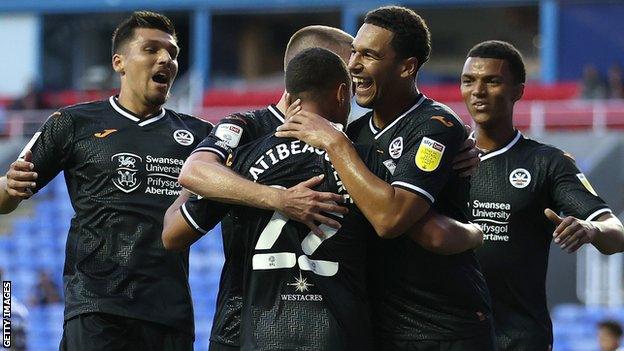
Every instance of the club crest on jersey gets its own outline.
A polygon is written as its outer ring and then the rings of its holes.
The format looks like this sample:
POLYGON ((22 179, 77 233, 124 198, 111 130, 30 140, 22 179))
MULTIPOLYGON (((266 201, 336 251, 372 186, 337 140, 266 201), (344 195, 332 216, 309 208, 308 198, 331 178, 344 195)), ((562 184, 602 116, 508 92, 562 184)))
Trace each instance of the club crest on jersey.
POLYGON ((187 130, 179 129, 174 132, 173 135, 174 138, 180 145, 187 146, 191 145, 194 141, 194 137, 192 133, 191 132, 187 130))
POLYGON ((530 174, 526 169, 522 168, 517 168, 511 172, 509 176, 509 180, 512 186, 516 188, 520 189, 524 188, 528 186, 531 180, 531 176, 530 174))
POLYGON ((397 137, 390 143, 389 150, 389 154, 393 159, 397 159, 402 155, 403 147, 403 138, 401 137, 397 137))
POLYGON ((120 190, 126 193, 129 193, 137 189, 141 183, 137 178, 137 173, 139 169, 139 166, 142 162, 142 158, 137 155, 129 153, 119 153, 111 156, 111 161, 117 165, 116 172, 117 170, 117 177, 113 179, 113 184, 120 190))
POLYGON ((228 123, 224 123, 217 126, 215 133, 216 137, 226 142, 229 147, 233 148, 237 147, 240 141, 243 131, 241 127, 237 125, 228 123))
POLYGON ((416 153, 415 158, 415 162, 417 167, 423 171, 427 172, 431 172, 436 170, 440 164, 445 150, 445 145, 427 137, 424 137, 416 153))
POLYGON ((596 192, 588 180, 583 173, 579 173, 575 175, 579 178, 579 179, 585 188, 591 193, 595 196, 598 196, 596 192))

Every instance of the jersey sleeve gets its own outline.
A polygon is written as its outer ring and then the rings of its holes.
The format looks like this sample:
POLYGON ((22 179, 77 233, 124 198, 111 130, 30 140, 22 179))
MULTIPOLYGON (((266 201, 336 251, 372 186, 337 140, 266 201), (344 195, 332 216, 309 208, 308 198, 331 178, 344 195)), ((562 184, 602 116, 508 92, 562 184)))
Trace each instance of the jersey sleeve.
POLYGON ((215 227, 229 211, 230 207, 229 205, 209 200, 205 198, 201 198, 196 195, 192 195, 180 208, 180 211, 183 217, 190 226, 199 233, 203 235, 215 227))
POLYGON ((228 157, 238 146, 243 145, 255 139, 256 121, 242 114, 234 114, 219 121, 208 135, 196 148, 193 152, 211 152, 217 155, 224 162, 228 157))
MULTIPOLYGON (((452 161, 466 137, 465 129, 457 123, 455 124, 445 120, 441 122, 432 118, 419 127, 423 132, 413 136, 409 136, 403 141, 405 148, 397 163, 395 171, 390 182, 394 186, 410 191, 420 196, 430 204, 434 203, 437 196, 443 188, 452 172, 452 161)), ((450 119, 454 117, 446 117, 450 119)))
POLYGON ((74 123, 72 118, 67 112, 57 111, 50 116, 42 126, 34 135, 24 150, 30 149, 32 152, 32 162, 34 165, 34 170, 38 175, 35 192, 39 191, 61 171, 66 168, 71 153, 74 136, 74 123))
POLYGON ((573 159, 565 155, 559 149, 551 158, 550 166, 548 169, 548 176, 552 185, 551 194, 556 209, 564 214, 576 217, 585 220, 593 220, 605 213, 611 213, 610 209, 603 199, 599 197, 586 177, 577 167, 573 159))

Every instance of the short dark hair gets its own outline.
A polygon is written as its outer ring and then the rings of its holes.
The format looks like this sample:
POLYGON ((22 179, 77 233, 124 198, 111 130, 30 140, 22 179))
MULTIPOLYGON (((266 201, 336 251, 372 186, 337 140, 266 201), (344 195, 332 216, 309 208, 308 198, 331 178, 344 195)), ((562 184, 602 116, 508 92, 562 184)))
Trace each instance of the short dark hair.
POLYGON ((418 69, 429 59, 431 48, 431 36, 427 25, 423 18, 414 11, 407 8, 396 6, 386 6, 378 8, 367 13, 365 18, 364 23, 374 25, 390 31, 394 33, 391 45, 401 59, 411 57, 415 57, 418 61, 418 69))
POLYGON ((623 332, 622 328, 618 322, 610 320, 605 320, 598 323, 598 327, 602 329, 602 328, 607 329, 607 330, 618 338, 622 338, 623 332))
POLYGON ((133 37, 135 28, 146 28, 157 29, 172 35, 177 42, 177 37, 174 25, 168 17, 158 13, 147 11, 137 11, 132 13, 132 15, 122 21, 114 31, 112 37, 112 54, 116 54, 121 47, 129 40, 133 37))
POLYGON ((473 57, 486 58, 499 59, 507 61, 511 72, 517 84, 525 83, 526 79, 526 71, 522 56, 518 49, 517 49, 511 44, 507 42, 498 40, 488 40, 480 43, 474 46, 467 54, 467 58, 473 57))
POLYGON ((286 91, 296 97, 303 93, 311 94, 311 99, 322 99, 326 93, 341 83, 350 84, 350 77, 345 64, 340 57, 328 50, 320 48, 310 48, 301 52, 290 61, 286 69, 285 80, 286 91))
POLYGON ((294 33, 291 37, 287 45, 284 56, 284 71, 291 59, 302 51, 309 48, 318 47, 326 49, 335 53, 344 48, 345 51, 350 50, 354 38, 349 34, 337 28, 320 25, 311 25, 303 28, 294 33))

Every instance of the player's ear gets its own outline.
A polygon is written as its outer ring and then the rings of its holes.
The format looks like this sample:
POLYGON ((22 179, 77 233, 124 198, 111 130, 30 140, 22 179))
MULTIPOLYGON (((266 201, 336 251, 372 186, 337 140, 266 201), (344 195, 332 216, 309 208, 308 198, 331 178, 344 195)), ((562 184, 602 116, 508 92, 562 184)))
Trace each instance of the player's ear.
POLYGON ((119 73, 123 75, 125 72, 124 64, 123 55, 116 53, 112 55, 112 66, 115 72, 119 73))
POLYGON ((345 83, 341 83, 338 88, 336 92, 336 98, 340 106, 342 106, 345 102, 349 103, 350 101, 351 94, 350 90, 350 86, 345 83))
POLYGON ((411 76, 416 74, 418 67, 418 61, 416 57, 410 57, 408 58, 403 60, 401 66, 400 65, 401 73, 401 77, 403 78, 407 78, 411 76))

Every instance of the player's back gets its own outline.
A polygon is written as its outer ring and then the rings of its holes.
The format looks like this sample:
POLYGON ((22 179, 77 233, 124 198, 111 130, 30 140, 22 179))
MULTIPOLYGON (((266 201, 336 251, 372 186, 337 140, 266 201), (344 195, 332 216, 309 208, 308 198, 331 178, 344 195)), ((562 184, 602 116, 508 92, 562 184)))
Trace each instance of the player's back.
MULTIPOLYGON (((372 228, 355 206, 350 206, 349 214, 340 217, 334 216, 343 226, 338 231, 322 226, 326 236, 322 239, 315 235, 303 224, 289 220, 279 213, 249 208, 238 208, 233 211, 234 220, 243 224, 246 256, 245 295, 242 319, 243 329, 241 342, 243 349, 274 350, 362 350, 370 348, 371 330, 365 286, 367 238, 375 234, 372 228)), ((267 185, 290 187, 319 174, 324 174, 325 178, 318 190, 347 195, 325 152, 297 140, 269 136, 236 151, 233 168, 250 179, 267 185)), ((375 156, 370 147, 358 150, 364 159, 372 163, 375 156)))

